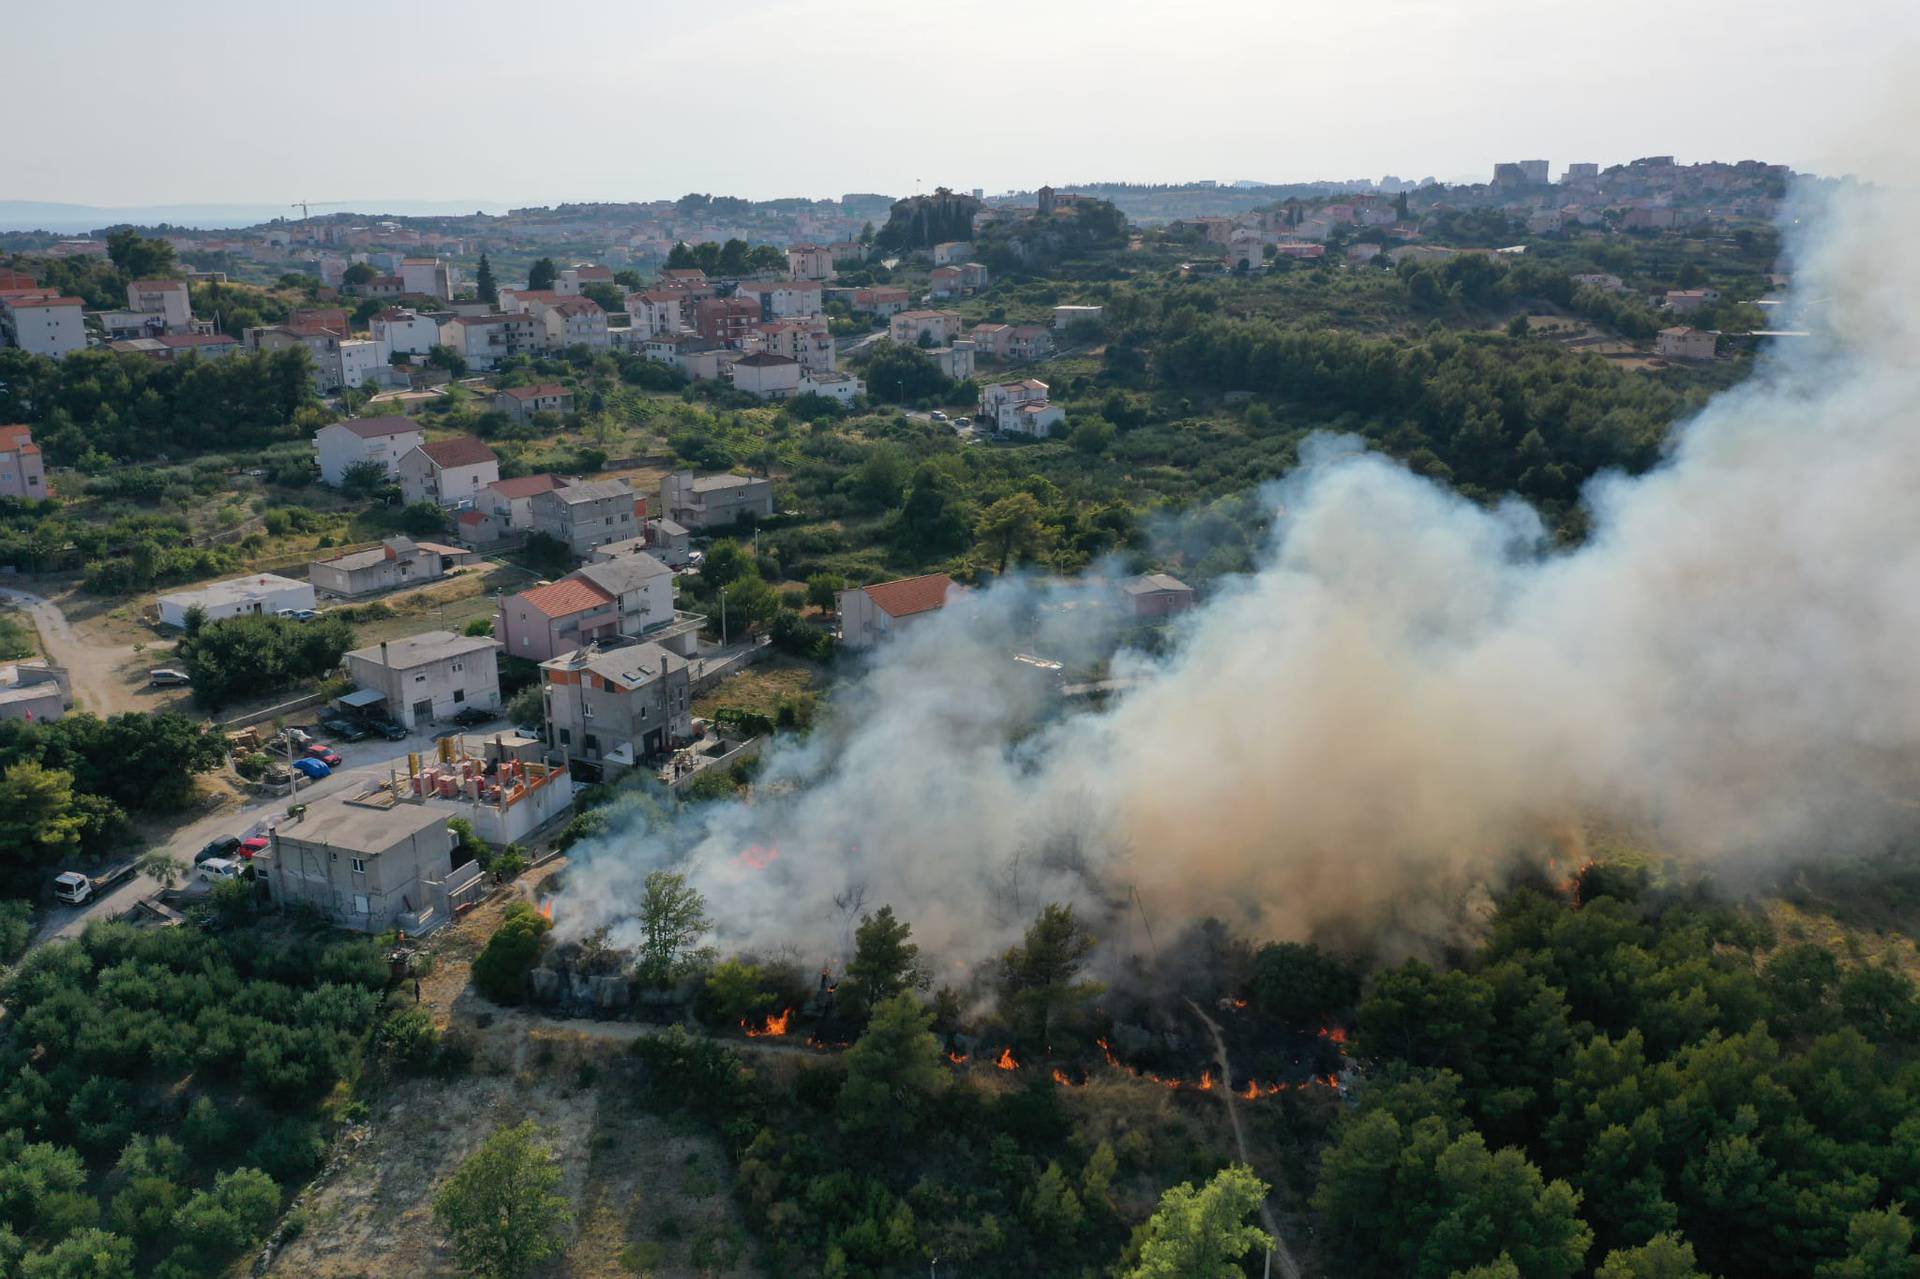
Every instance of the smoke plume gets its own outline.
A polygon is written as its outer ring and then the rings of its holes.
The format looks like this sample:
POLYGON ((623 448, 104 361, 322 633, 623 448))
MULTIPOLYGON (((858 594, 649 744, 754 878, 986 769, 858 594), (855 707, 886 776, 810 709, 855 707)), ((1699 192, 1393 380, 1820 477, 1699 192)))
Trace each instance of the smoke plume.
POLYGON ((1588 488, 1592 535, 1578 550, 1554 551, 1533 511, 1516 502, 1485 510, 1344 439, 1314 440, 1298 471, 1262 495, 1278 514, 1256 571, 1216 589, 1163 657, 1121 654, 1113 672, 1139 682, 1101 711, 1061 712, 1012 653, 1091 656, 1112 642, 1094 591, 1004 581, 902 634, 837 699, 823 730, 775 749, 750 803, 719 806, 673 826, 630 825, 577 852, 561 914, 568 934, 611 923, 618 941, 646 870, 674 865, 708 895, 725 945, 790 943, 822 961, 842 952, 856 912, 891 902, 931 953, 958 964, 991 953, 1051 899, 1116 911, 1136 895, 1156 925, 1211 913, 1262 937, 1301 937, 1339 925, 1433 933, 1462 893, 1598 818, 1652 831, 1666 848, 1728 868, 1877 847, 1911 827, 1920 731, 1920 320, 1920 245, 1911 198, 1853 189, 1806 217, 1821 231, 1796 249, 1796 293, 1821 301, 1817 336, 1768 355, 1753 376, 1675 430, 1669 460, 1641 477, 1604 476, 1588 488))

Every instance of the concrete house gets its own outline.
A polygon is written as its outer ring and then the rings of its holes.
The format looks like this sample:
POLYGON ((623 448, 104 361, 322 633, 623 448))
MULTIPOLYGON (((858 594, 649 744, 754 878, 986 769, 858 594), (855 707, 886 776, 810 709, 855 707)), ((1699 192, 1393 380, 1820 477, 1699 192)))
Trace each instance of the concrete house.
POLYGON ((448 507, 474 504, 483 488, 499 479, 498 458, 488 446, 475 437, 455 437, 418 445, 401 457, 398 470, 405 502, 430 501, 448 507))
POLYGON ((862 379, 850 373, 827 371, 817 372, 803 369, 797 392, 802 395, 816 395, 848 407, 865 392, 865 385, 862 379))
POLYGON ((32 353, 58 359, 87 347, 87 338, 83 315, 84 302, 81 298, 61 296, 49 290, 33 290, 0 292, 0 335, 10 344, 32 353))
POLYGON ((550 746, 565 753, 576 770, 583 767, 610 779, 693 738, 689 661, 656 644, 640 643, 611 648, 587 647, 566 653, 540 664, 550 746))
POLYGON ((437 258, 404 258, 399 267, 404 293, 429 296, 450 301, 458 289, 458 273, 451 265, 437 258))
POLYGON ((787 254, 789 277, 796 280, 825 280, 834 276, 835 256, 832 248, 815 244, 796 244, 788 247, 787 254))
POLYGON ((659 642, 678 654, 692 656, 698 630, 675 625, 678 619, 674 605, 673 570, 651 554, 640 552, 587 563, 570 576, 593 584, 615 601, 618 635, 645 638, 659 642), (659 639, 657 633, 672 627, 675 633, 666 639, 659 639))
POLYGON ((419 729, 471 707, 497 711, 500 706, 496 653, 500 643, 491 637, 472 637, 436 630, 348 652, 345 661, 347 671, 361 692, 346 699, 358 706, 383 706, 384 712, 409 729, 419 729))
POLYGON ((735 298, 754 301, 760 308, 759 320, 769 320, 812 317, 823 313, 824 289, 819 280, 794 280, 768 282, 746 281, 737 286, 735 298))
POLYGON ((889 336, 893 342, 904 345, 919 345, 923 337, 932 345, 945 345, 961 332, 962 319, 958 313, 944 310, 917 310, 900 312, 890 317, 889 336))
POLYGON ((215 583, 204 587, 162 595, 157 598, 158 615, 163 624, 185 628, 187 613, 199 608, 208 622, 250 615, 272 616, 283 610, 313 609, 316 601, 312 583, 266 573, 215 583))
POLYGON ((697 615, 679 615, 674 608, 671 569, 650 554, 640 553, 594 561, 564 578, 501 599, 495 619, 495 634, 509 656, 543 661, 583 646, 626 638, 646 638, 689 657, 696 651, 699 627, 705 619, 697 615))
POLYGON ((486 486, 476 500, 476 508, 493 527, 487 540, 533 530, 534 525, 532 503, 537 495, 565 486, 570 482, 567 478, 546 474, 497 480, 486 486))
POLYGON ((1196 601, 1193 589, 1178 579, 1162 572, 1134 576, 1122 580, 1118 585, 1124 603, 1135 618, 1148 619, 1171 616, 1194 607, 1196 601))
POLYGON ((534 493, 530 502, 533 530, 563 542, 576 557, 584 557, 596 546, 634 536, 639 529, 634 494, 626 480, 610 479, 572 483, 534 493))
POLYGON ((935 267, 940 267, 959 264, 968 261, 973 253, 973 243, 968 241, 936 243, 932 249, 932 260, 935 267))
POLYGON ((170 333, 185 333, 192 330, 193 320, 189 289, 185 280, 138 280, 129 282, 126 289, 129 310, 157 317, 162 331, 170 333))
POLYGON ((563 415, 573 412, 575 396, 564 385, 557 383, 542 383, 530 386, 506 388, 496 392, 492 400, 492 407, 523 423, 529 422, 536 413, 547 412, 563 415))
POLYGON ((975 345, 977 355, 1003 360, 1010 357, 1014 328, 1010 324, 989 322, 975 325, 969 332, 968 337, 975 345))
POLYGON ((689 530, 703 530, 728 526, 744 518, 767 518, 773 514, 773 486, 769 479, 727 474, 697 476, 691 470, 668 475, 662 479, 661 515, 689 530))
POLYGON ((42 499, 51 495, 46 483, 44 465, 40 447, 32 441, 31 426, 21 424, 0 426, 0 496, 21 499, 42 499))
POLYGON ((390 363, 394 355, 425 356, 440 342, 441 325, 436 319, 406 308, 392 307, 375 314, 369 321, 371 337, 382 353, 383 360, 390 363))
POLYGON ((477 863, 468 861, 456 871, 451 859, 457 841, 447 823, 460 812, 439 805, 399 801, 383 791, 375 796, 329 796, 309 803, 302 817, 279 822, 269 834, 269 848, 256 856, 256 873, 265 874, 273 899, 281 904, 316 907, 341 927, 374 934, 398 927, 416 935, 450 918, 455 904, 468 899, 485 879, 477 863))
POLYGON ((1016 381, 990 384, 982 388, 978 408, 979 419, 997 430, 1010 432, 1022 429, 1015 413, 1024 405, 1049 402, 1049 386, 1038 379, 1029 378, 1016 381))
POLYGON ((471 561, 475 553, 460 548, 397 537, 384 540, 382 545, 309 564, 309 580, 316 589, 347 598, 355 598, 393 589, 439 580, 451 569, 471 561))
POLYGON ((441 328, 441 342, 460 355, 475 369, 491 369, 501 362, 516 355, 536 353, 546 348, 546 329, 539 317, 526 313, 490 313, 477 315, 457 315, 447 320, 441 328))
POLYGON ((755 351, 735 361, 732 367, 733 382, 736 389, 767 399, 786 399, 798 393, 801 365, 796 359, 766 351, 755 351))
POLYGON ((872 286, 854 290, 852 307, 856 311, 872 314, 881 318, 889 318, 907 309, 910 303, 909 291, 903 286, 872 286))
POLYGON ((868 647, 944 607, 957 589, 947 574, 933 574, 842 591, 838 598, 843 643, 853 647, 868 647))
POLYGON ((1687 326, 1676 326, 1663 329, 1656 335, 1655 354, 1663 357, 1686 360, 1710 360, 1714 358, 1717 347, 1717 338, 1714 333, 1700 330, 1687 326))
POLYGON ((72 705, 71 687, 66 669, 37 658, 0 665, 0 720, 17 720, 42 723, 61 718, 72 705))

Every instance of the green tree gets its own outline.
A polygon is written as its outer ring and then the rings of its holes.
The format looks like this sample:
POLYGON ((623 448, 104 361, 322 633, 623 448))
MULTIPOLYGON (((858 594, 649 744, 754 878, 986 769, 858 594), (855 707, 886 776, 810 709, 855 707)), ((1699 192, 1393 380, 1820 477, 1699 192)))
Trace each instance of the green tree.
POLYGON ((528 286, 529 291, 540 291, 553 289, 556 282, 558 269, 554 260, 550 257, 542 257, 534 262, 529 269, 528 286))
POLYGON ((1064 1249, 1073 1244, 1084 1222, 1085 1214, 1079 1197, 1057 1161, 1052 1161, 1023 1197, 1023 1210, 1029 1226, 1040 1241, 1049 1248, 1064 1249))
POLYGON ((1077 1011, 1101 991, 1101 984, 1077 980, 1078 973, 1097 941, 1076 918, 1070 905, 1052 904, 1043 909, 1021 942, 1004 953, 998 965, 997 982, 1001 1013, 1014 1028, 1021 1043, 1036 1051, 1066 1047, 1066 1035, 1077 1011))
POLYGON ((930 1031, 931 1015, 912 994, 902 993, 875 1005, 869 1025, 846 1055, 847 1076, 838 1105, 839 1124, 845 1132, 883 1132, 896 1139, 916 1129, 926 1103, 945 1083, 938 1038, 930 1031))
POLYGON ((1677 1234, 1666 1233, 1655 1236, 1642 1246, 1613 1250, 1595 1272, 1596 1279, 1711 1279, 1696 1266, 1693 1247, 1677 1234))
POLYGON ((342 285, 355 288, 363 286, 373 280, 377 274, 373 267, 366 263, 352 263, 342 273, 342 285))
POLYGON ((498 303, 498 285, 487 254, 483 252, 480 257, 476 275, 476 293, 479 300, 490 305, 498 303))
POLYGON ((846 589, 846 579, 837 574, 823 572, 810 575, 806 583, 806 599, 809 604, 820 610, 831 611, 837 609, 839 593, 846 589))
POLYGON ((545 935, 553 925, 530 903, 521 901, 508 906, 501 923, 472 965, 472 979, 479 992, 494 1003, 517 1004, 524 998, 527 978, 541 950, 545 935))
MULTIPOLYGON (((1847 1255, 1842 1259, 1822 1264, 1816 1272, 1818 1279, 1911 1279, 1920 1274, 1920 1260, 1913 1255, 1914 1225, 1904 1216, 1903 1205, 1896 1203, 1883 1210, 1859 1212, 1850 1219, 1847 1230, 1847 1255)), ((1636 1274, 1630 1279, 1642 1279, 1636 1274)))
POLYGON ((451 1240, 458 1270, 481 1279, 520 1279, 562 1251, 572 1215, 565 1199, 554 1192, 561 1180, 561 1169, 553 1153, 535 1139, 535 1124, 530 1120, 516 1126, 497 1130, 460 1166, 434 1199, 435 1220, 451 1240))
POLYGON ((6 849, 0 872, 16 892, 27 888, 40 878, 41 873, 78 849, 86 821, 76 807, 72 775, 27 759, 12 763, 0 777, 0 849, 6 849))
POLYGON ((840 992, 856 1015, 907 990, 923 986, 926 980, 919 956, 919 947, 910 941, 911 925, 896 919, 889 904, 872 914, 864 915, 855 934, 855 953, 848 965, 840 992))
POLYGON ((29 1253, 21 1262, 20 1279, 134 1279, 133 1244, 129 1240, 98 1229, 84 1229, 61 1240, 48 1250, 29 1253))
POLYGON ((361 500, 369 499, 387 487, 391 482, 384 464, 378 460, 367 459, 352 463, 342 470, 339 488, 344 495, 361 500))
POLYGON ((1360 993, 1360 976, 1350 967, 1312 944, 1284 942, 1268 944, 1256 952, 1248 994, 1253 1007, 1259 1012, 1296 1028, 1319 1027, 1338 1013, 1355 1005, 1360 993))
POLYGON ((716 966, 704 983, 705 1002, 715 1018, 727 1025, 743 1021, 766 1009, 774 996, 766 989, 765 974, 761 966, 731 959, 716 966))
POLYGON ((920 556, 935 556, 950 553, 964 546, 971 532, 971 522, 964 502, 954 482, 946 472, 930 463, 923 463, 915 472, 900 513, 899 536, 905 550, 920 556))
POLYGON ((1031 558, 1038 554, 1046 542, 1043 513, 1037 498, 1031 493, 1022 491, 997 500, 983 512, 976 530, 982 548, 995 558, 996 572, 1004 572, 1010 560, 1031 558))
POLYGON ((678 873, 660 870, 648 873, 640 905, 642 939, 639 975, 653 985, 664 986, 682 974, 695 955, 695 942, 712 927, 704 898, 678 873))
POLYGON ((409 503, 401 510, 399 518, 400 527, 410 535, 417 537, 429 537, 444 534, 447 527, 447 510, 429 499, 409 503))
POLYGON ((109 234, 107 242, 109 260, 132 280, 156 279, 165 277, 175 269, 175 251, 166 240, 142 236, 133 228, 123 228, 109 234))
POLYGON ((197 1256, 218 1262, 233 1258, 261 1241, 277 1218, 281 1204, 281 1191, 267 1174, 255 1168, 243 1168, 218 1175, 211 1189, 195 1192, 178 1212, 175 1225, 180 1238, 197 1256))
POLYGON ((1269 1188, 1247 1166, 1231 1164, 1198 1189, 1190 1181, 1168 1189, 1145 1227, 1138 1263, 1128 1273, 1130 1279, 1239 1279, 1244 1272, 1239 1262, 1251 1251, 1274 1247, 1274 1238, 1248 1220, 1264 1201, 1269 1188))

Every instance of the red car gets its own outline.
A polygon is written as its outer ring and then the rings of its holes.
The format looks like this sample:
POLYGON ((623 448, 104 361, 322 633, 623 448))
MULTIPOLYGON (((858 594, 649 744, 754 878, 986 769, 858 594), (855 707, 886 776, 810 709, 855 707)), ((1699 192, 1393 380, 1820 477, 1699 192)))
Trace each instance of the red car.
POLYGON ((270 841, 263 837, 254 837, 241 841, 238 851, 241 858, 249 861, 256 855, 267 850, 270 846, 270 841))
POLYGON ((309 745, 305 753, 308 757, 320 760, 331 768, 338 767, 342 762, 342 757, 328 745, 318 743, 309 745))

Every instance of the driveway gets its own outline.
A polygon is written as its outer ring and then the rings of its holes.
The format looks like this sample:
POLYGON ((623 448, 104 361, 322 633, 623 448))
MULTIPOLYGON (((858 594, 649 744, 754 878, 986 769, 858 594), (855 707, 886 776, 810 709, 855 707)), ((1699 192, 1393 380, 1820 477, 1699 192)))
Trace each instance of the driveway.
POLYGON ((0 587, 0 597, 21 606, 33 622, 48 660, 67 669, 76 707, 104 716, 126 710, 144 709, 132 704, 119 669, 134 656, 134 647, 89 645, 78 636, 59 607, 46 598, 22 590, 0 587))
MULTIPOLYGON (((384 780, 396 760, 403 772, 408 751, 429 752, 435 748, 432 733, 418 733, 396 743, 373 737, 360 743, 336 746, 346 758, 342 768, 321 781, 300 784, 296 801, 304 802, 361 787, 373 780, 384 780)), ((284 793, 196 821, 150 851, 164 851, 183 869, 181 879, 191 876, 193 855, 215 838, 228 835, 244 837, 264 830, 267 820, 282 817, 291 799, 284 793)), ((94 919, 111 919, 162 889, 162 883, 142 874, 106 894, 75 908, 54 902, 43 909, 33 944, 76 936, 94 919)))

